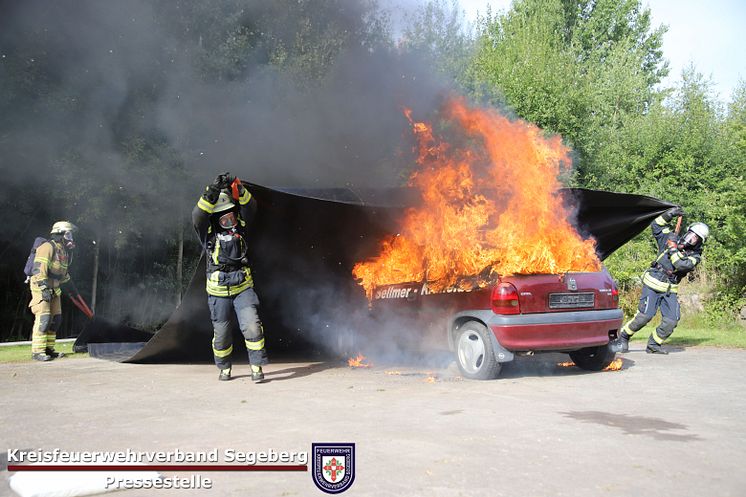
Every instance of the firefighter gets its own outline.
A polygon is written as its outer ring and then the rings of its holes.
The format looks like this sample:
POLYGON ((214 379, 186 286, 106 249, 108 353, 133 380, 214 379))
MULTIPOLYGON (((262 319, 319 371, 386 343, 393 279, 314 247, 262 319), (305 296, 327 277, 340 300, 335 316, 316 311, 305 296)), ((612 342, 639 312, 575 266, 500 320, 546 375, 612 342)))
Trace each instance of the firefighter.
POLYGON ((612 347, 616 352, 629 352, 629 339, 649 322, 660 308, 662 317, 660 325, 650 334, 645 352, 655 354, 668 354, 662 345, 672 334, 680 318, 680 308, 677 296, 680 281, 698 265, 701 259, 704 243, 709 236, 709 229, 706 224, 699 222, 690 225, 681 239, 671 227, 671 222, 674 217, 683 216, 684 212, 680 207, 675 207, 657 217, 651 224, 652 232, 658 246, 658 257, 642 275, 643 288, 637 312, 633 318, 623 326, 619 338, 613 342, 612 347))
POLYGON ((32 274, 29 281, 31 293, 31 299, 29 306, 35 317, 32 334, 32 359, 40 361, 49 361, 57 358, 62 355, 55 351, 56 334, 60 327, 62 321, 61 308, 61 285, 70 281, 68 270, 72 260, 72 250, 74 246, 73 233, 78 228, 68 221, 60 221, 53 224, 50 233, 52 238, 37 247, 34 258, 32 274))
POLYGON ((212 346, 215 363, 219 370, 219 381, 231 380, 232 333, 230 323, 235 312, 247 348, 252 380, 257 383, 264 380, 262 366, 268 362, 262 325, 258 313, 259 300, 253 288, 253 280, 247 257, 248 252, 249 230, 257 209, 256 202, 249 191, 227 173, 217 177, 213 183, 207 186, 193 211, 193 224, 205 252, 207 277, 206 288, 214 333, 212 346), (238 197, 236 201, 231 194, 231 186, 236 184, 238 197))

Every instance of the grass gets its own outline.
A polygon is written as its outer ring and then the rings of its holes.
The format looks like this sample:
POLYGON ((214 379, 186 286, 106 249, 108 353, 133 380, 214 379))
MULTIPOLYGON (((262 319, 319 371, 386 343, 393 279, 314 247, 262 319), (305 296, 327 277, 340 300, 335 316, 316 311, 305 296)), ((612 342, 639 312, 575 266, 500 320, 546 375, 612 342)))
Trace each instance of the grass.
MULTIPOLYGON (((8 363, 27 362, 31 361, 31 345, 20 345, 16 346, 6 346, 0 347, 0 363, 8 363)), ((88 357, 88 353, 73 353, 72 348, 73 342, 66 342, 62 343, 56 343, 55 350, 66 354, 66 357, 62 358, 62 360, 67 360, 70 358, 77 358, 88 357)))
MULTIPOLYGON (((690 318, 682 321, 675 329, 672 335, 665 343, 676 346, 695 346, 700 345, 718 347, 746 348, 746 328, 735 323, 715 326, 709 325, 700 319, 690 318)), ((634 335, 632 341, 646 341, 657 325, 656 319, 634 335)))

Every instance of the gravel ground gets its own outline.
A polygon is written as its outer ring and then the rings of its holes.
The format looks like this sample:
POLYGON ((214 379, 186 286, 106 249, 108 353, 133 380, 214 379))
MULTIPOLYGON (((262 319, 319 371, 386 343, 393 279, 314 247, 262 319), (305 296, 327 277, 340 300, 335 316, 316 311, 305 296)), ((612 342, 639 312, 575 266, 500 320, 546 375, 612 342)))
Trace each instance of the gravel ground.
MULTIPOLYGON (((485 382, 462 380, 453 369, 437 370, 395 366, 352 369, 339 362, 277 362, 267 367, 267 384, 251 384, 247 365, 234 368, 235 380, 220 383, 213 365, 129 365, 90 359, 0 365, 0 437, 6 448, 82 450, 173 450, 310 451, 311 442, 356 442, 356 480, 345 496, 471 496, 746 496, 746 474, 742 465, 746 455, 746 398, 742 380, 746 367, 746 351, 695 347, 662 357, 647 355, 638 349, 626 354, 622 371, 594 373, 557 365, 568 357, 554 354, 520 359, 506 367, 500 380, 485 382)), ((212 490, 128 490, 116 495, 324 496, 313 484, 310 472, 200 473, 214 482, 212 490)), ((0 471, 0 494, 10 495, 7 470, 0 471)))

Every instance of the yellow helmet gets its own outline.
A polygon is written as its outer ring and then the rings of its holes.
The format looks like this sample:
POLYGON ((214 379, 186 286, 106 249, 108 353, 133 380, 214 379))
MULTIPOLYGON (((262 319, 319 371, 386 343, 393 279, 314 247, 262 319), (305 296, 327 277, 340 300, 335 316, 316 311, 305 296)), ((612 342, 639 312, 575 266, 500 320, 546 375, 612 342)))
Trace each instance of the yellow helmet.
POLYGON ((76 226, 68 221, 59 221, 54 223, 51 229, 50 234, 63 234, 66 232, 73 232, 77 230, 77 226, 76 226))

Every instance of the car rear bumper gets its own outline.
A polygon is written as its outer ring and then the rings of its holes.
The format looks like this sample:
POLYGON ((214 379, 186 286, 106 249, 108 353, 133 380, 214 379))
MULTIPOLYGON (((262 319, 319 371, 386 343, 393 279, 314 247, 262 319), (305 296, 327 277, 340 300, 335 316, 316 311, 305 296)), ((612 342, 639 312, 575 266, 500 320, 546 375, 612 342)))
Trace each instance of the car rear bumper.
POLYGON ((606 344, 609 342, 609 332, 620 329, 624 315, 621 309, 607 309, 609 310, 577 311, 507 316, 492 314, 486 322, 501 346, 510 351, 545 350, 569 350, 606 344))

